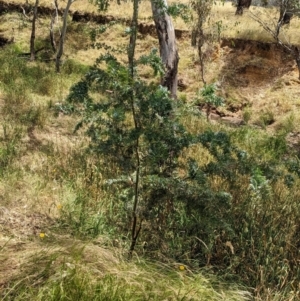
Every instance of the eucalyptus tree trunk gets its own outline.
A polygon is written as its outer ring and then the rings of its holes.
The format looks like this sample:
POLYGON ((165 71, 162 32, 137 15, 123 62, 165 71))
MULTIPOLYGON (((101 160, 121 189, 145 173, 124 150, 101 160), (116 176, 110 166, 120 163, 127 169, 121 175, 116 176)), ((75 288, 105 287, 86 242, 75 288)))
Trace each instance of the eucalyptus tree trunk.
POLYGON ((30 60, 33 61, 35 60, 35 39, 36 27, 37 11, 39 3, 39 0, 36 0, 34 8, 33 18, 32 22, 32 26, 30 42, 30 60))
POLYGON ((60 72, 61 57, 63 55, 64 45, 65 38, 67 29, 67 20, 69 11, 72 4, 76 0, 68 0, 66 7, 64 11, 63 18, 63 24, 60 38, 57 52, 56 57, 56 71, 59 72, 60 72))
POLYGON ((163 63, 165 67, 165 74, 162 80, 161 84, 166 87, 170 92, 172 98, 176 99, 178 80, 178 67, 179 57, 177 48, 176 43, 175 34, 175 30, 171 19, 167 12, 167 0, 151 0, 152 11, 160 46, 160 55, 163 63))

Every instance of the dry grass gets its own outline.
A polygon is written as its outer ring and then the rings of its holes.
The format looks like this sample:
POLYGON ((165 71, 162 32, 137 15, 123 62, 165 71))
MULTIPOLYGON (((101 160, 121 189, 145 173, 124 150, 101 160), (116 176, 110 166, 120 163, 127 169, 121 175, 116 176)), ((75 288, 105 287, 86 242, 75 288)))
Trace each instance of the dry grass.
MULTIPOLYGON (((128 1, 121 1, 120 5, 117 4, 117 1, 111 1, 107 12, 100 12, 103 14, 112 15, 117 18, 132 18, 132 2, 128 1)), ((78 0, 73 3, 71 7, 71 11, 76 11, 92 13, 98 13, 98 8, 94 5, 88 1, 82 0, 78 0)), ((150 1, 143 0, 140 4, 139 16, 140 20, 147 22, 152 15, 152 13, 150 1)), ((54 7, 52 2, 45 0, 40 0, 40 6, 50 7, 54 7)), ((175 23, 177 28, 182 28, 183 22, 179 19, 175 21, 175 23)), ((24 1, 20 0, 15 0, 11 3, 24 4, 24 1)), ((173 0, 168 1, 169 4, 173 3, 177 3, 179 1, 173 0)), ((60 3, 58 8, 63 9, 65 5, 60 3)), ((179 2, 188 4, 189 0, 184 0, 179 2)), ((29 1, 29 3, 33 4, 33 1, 29 1)))
MULTIPOLYGON (((262 75, 254 73, 245 74, 244 78, 248 76, 251 84, 247 86, 241 86, 223 81, 224 77, 228 71, 228 67, 236 67, 232 62, 236 56, 245 64, 263 64, 258 57, 256 63, 247 52, 235 52, 227 47, 212 46, 212 49, 207 50, 211 55, 206 65, 206 78, 208 82, 220 81, 226 101, 230 103, 235 101, 248 103, 248 112, 250 112, 250 123, 255 123, 262 112, 270 111, 275 117, 275 125, 281 125, 293 110, 297 121, 299 106, 298 82, 295 67, 287 73, 278 76, 253 89, 258 81, 257 77, 262 75), (232 53, 231 59, 227 58, 232 53)), ((234 15, 236 9, 229 3, 222 4, 218 3, 213 9, 212 23, 221 20, 224 28, 221 36, 225 36, 252 39, 254 33, 258 33, 259 38, 265 39, 263 34, 259 30, 260 26, 249 17, 251 13, 264 13, 263 9, 254 7, 242 17, 234 15), (247 33, 250 27, 251 33, 247 33)), ((179 76, 187 85, 187 89, 181 93, 188 101, 194 96, 196 92, 202 85, 199 74, 196 50, 190 46, 190 39, 183 39, 178 41, 180 57, 179 68, 179 76)), ((82 48, 75 45, 82 30, 77 31, 76 25, 71 25, 69 38, 66 43, 66 53, 65 58, 73 59, 87 65, 93 64, 95 60, 104 50, 86 48, 88 41, 83 42, 82 48)), ((15 42, 26 52, 30 35, 29 23, 16 14, 6 14, 1 17, 1 30, 10 35, 14 25, 15 42)), ((56 87, 51 95, 45 97, 30 95, 36 105, 46 108, 48 102, 60 102, 67 96, 69 87, 74 81, 71 75, 68 80, 64 79, 59 80, 55 83, 56 87)), ((124 29, 120 24, 116 24, 108 31, 98 38, 97 42, 105 42, 111 46, 115 46, 115 40, 120 45, 126 46, 128 38, 124 33, 124 29)), ((139 55, 146 54, 152 47, 158 47, 158 42, 154 37, 146 36, 138 42, 137 51, 139 55)), ((119 6, 113 3, 108 13, 115 16, 122 11, 122 17, 129 15, 131 3, 123 4, 119 6)), ((47 39, 49 20, 41 18, 39 22, 37 36, 41 39, 47 39)), ((91 9, 95 10, 94 6, 88 5, 82 1, 75 1, 73 10, 89 11, 91 9)), ((149 2, 143 1, 141 7, 141 18, 148 18, 151 14, 149 2)), ((42 134, 45 141, 51 141, 56 130, 52 127, 48 128, 49 138, 45 138, 48 134, 42 134)), ((144 69, 143 74, 146 78, 151 79, 152 75, 150 70, 144 69)), ((126 53, 117 55, 122 61, 126 61, 126 53)), ((95 24, 90 24, 84 29, 88 32, 91 28, 95 28, 95 24)), ((288 29, 293 34, 297 28, 291 25, 288 29)), ((242 117, 243 111, 231 115, 242 117)), ((234 79, 241 76, 235 74, 230 74, 234 79)), ((296 20, 292 20, 292 24, 296 24, 296 20)), ((275 64, 271 59, 270 64, 275 64)))
POLYGON ((14 295, 19 301, 22 294, 22 300, 42 300, 41 295, 48 296, 46 300, 52 300, 52 289, 57 285, 63 287, 67 290, 73 285, 72 279, 75 271, 85 285, 86 289, 90 289, 89 293, 93 294, 93 288, 102 285, 103 295, 107 292, 111 300, 120 300, 117 294, 128 294, 130 300, 144 300, 148 298, 155 300, 180 300, 185 297, 189 300, 210 300, 214 301, 225 300, 235 300, 240 301, 249 299, 249 293, 238 289, 234 286, 223 289, 217 288, 217 282, 213 285, 214 279, 210 279, 200 273, 194 274, 189 270, 180 271, 179 264, 175 263, 168 265, 148 263, 141 260, 136 263, 129 263, 122 260, 122 250, 115 248, 112 252, 111 247, 102 247, 110 242, 104 237, 89 243, 82 243, 82 241, 71 239, 67 236, 60 235, 34 239, 30 242, 23 241, 0 239, 5 244, 0 252, 0 260, 3 265, 0 274, 0 287, 8 289, 2 291, 2 300, 11 300, 9 296, 17 290, 19 295, 14 295), (6 257, 7 251, 13 252, 14 256, 6 257), (23 286, 30 284, 28 291, 23 290, 23 286), (118 293, 119 286, 123 291, 118 293), (89 282, 85 283, 86 278, 89 282))
MULTIPOLYGON (((268 41, 273 41, 272 37, 262 28, 260 24, 253 19, 254 15, 258 17, 272 28, 275 26, 277 19, 278 12, 273 8, 252 7, 248 10, 245 11, 243 16, 236 16, 235 14, 236 8, 230 3, 224 3, 217 1, 213 8, 209 24, 206 26, 211 27, 215 22, 222 21, 222 36, 253 40, 268 41)), ((112 1, 106 14, 119 18, 131 18, 132 6, 132 2, 122 2, 120 6, 114 1, 112 1)), ((283 28, 282 39, 291 43, 300 44, 297 32, 300 20, 296 19, 292 20, 291 25, 283 28)), ((71 10, 76 11, 93 13, 97 13, 97 7, 89 2, 78 0, 72 4, 71 10)), ((152 14, 150 1, 141 1, 139 16, 141 21, 145 22, 149 22, 152 14)), ((190 25, 184 23, 182 19, 179 18, 174 21, 175 28, 186 30, 190 29, 190 25)), ((22 26, 22 21, 15 19, 14 18, 15 23, 12 27, 8 22, 7 27, 11 29, 22 26)), ((40 6, 52 7, 53 4, 45 0, 40 1, 40 6)), ((23 4, 23 0, 14 0, 13 3, 18 3, 23 4)), ((188 4, 189 0, 184 0, 179 2, 188 4)), ((178 2, 174 0, 169 0, 169 4, 178 2)), ((61 5, 61 9, 65 6, 61 5)))
MULTIPOLYGON (((223 28, 221 34, 224 37, 232 37, 239 38, 268 40, 268 36, 260 26, 253 19, 249 17, 250 12, 256 13, 261 13, 265 11, 260 8, 254 7, 242 17, 234 15, 236 9, 229 3, 222 4, 218 3, 213 7, 213 16, 210 20, 210 28, 215 22, 222 21, 223 28)), ((185 93, 190 97, 201 86, 197 58, 196 50, 191 47, 188 39, 183 39, 178 41, 180 57, 179 68, 179 76, 188 87, 185 93)), ((81 42, 81 47, 77 45, 78 37, 81 33, 71 28, 70 35, 66 44, 65 53, 65 58, 70 58, 79 61, 83 64, 89 65, 93 64, 96 58, 103 52, 102 50, 92 49, 88 47, 88 40, 81 42)), ((29 23, 25 22, 26 26, 21 26, 24 21, 20 20, 20 16, 15 14, 11 15, 3 15, 2 29, 7 32, 11 32, 11 27, 15 27, 14 34, 15 40, 24 50, 28 49, 29 33, 29 23), (17 29, 16 24, 20 24, 17 29)), ((222 80, 224 74, 221 74, 221 68, 224 63, 224 58, 228 54, 218 47, 211 47, 211 49, 207 49, 207 53, 210 54, 206 69, 206 77, 208 82, 212 82, 222 80)), ((117 40, 119 45, 126 46, 128 37, 124 33, 124 28, 120 25, 115 25, 109 32, 105 33, 99 37, 98 42, 105 42, 114 47, 114 41, 117 40)), ((140 42, 137 50, 139 54, 144 54, 154 47, 158 47, 157 39, 147 36, 140 42)), ((116 15, 121 12, 126 17, 126 11, 130 12, 130 3, 123 3, 120 7, 113 3, 108 14, 116 15)), ((41 19, 38 28, 37 36, 41 39, 48 39, 48 20, 41 19)), ((149 14, 146 18, 151 15, 151 11, 149 2, 143 1, 141 5, 141 11, 149 14)), ((83 2, 77 0, 74 4, 74 9, 84 10, 83 2)), ((297 27, 290 25, 287 34, 296 37, 295 33, 297 27)), ((126 53, 119 55, 120 60, 126 60, 126 53)), ((96 25, 91 24, 85 28, 87 32, 96 25)), ((151 77, 151 75, 145 71, 145 77, 151 77)), ((296 24, 297 19, 293 19, 291 24, 296 24)), ((183 25, 175 26, 178 28, 185 28, 183 25)), ((247 95, 248 91, 241 93, 247 95)), ((249 98, 254 96, 249 93, 249 98)), ((71 26, 75 28, 76 24, 71 26)))
MULTIPOLYGON (((249 10, 244 10, 243 16, 236 16, 235 13, 236 8, 230 3, 217 3, 213 8, 213 14, 211 19, 211 23, 221 21, 223 26, 222 37, 228 37, 249 40, 253 40, 274 42, 274 40, 270 34, 265 31, 262 27, 254 18, 258 18, 272 29, 275 29, 278 18, 278 10, 274 8, 264 8, 252 6, 249 10)), ((299 26, 300 21, 297 17, 291 20, 291 25, 285 26, 282 29, 281 38, 283 42, 288 42, 294 44, 300 44, 300 41, 297 29, 299 26)))

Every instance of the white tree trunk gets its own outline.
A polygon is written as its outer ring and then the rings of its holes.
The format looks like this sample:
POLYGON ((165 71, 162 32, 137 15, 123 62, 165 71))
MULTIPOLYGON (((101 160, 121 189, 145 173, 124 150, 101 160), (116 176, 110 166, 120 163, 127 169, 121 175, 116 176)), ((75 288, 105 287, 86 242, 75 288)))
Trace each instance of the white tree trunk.
POLYGON ((63 23, 61 35, 58 47, 58 49, 56 57, 56 71, 59 72, 60 72, 60 66, 61 60, 60 62, 61 57, 63 54, 64 43, 66 34, 67 26, 67 20, 69 11, 72 4, 75 0, 68 0, 66 7, 64 11, 63 18, 63 23))
POLYGON ((166 12, 167 6, 167 0, 151 0, 152 11, 160 46, 160 55, 163 63, 165 67, 165 74, 162 80, 162 85, 168 88, 172 97, 176 99, 177 89, 177 85, 178 77, 177 79, 179 57, 177 48, 176 44, 175 31, 172 21, 170 17, 166 12))

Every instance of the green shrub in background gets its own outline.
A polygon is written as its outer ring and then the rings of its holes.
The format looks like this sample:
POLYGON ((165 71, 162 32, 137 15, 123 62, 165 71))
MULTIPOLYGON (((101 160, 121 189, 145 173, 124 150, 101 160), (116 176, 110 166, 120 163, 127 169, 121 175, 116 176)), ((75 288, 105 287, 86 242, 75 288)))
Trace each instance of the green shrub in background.
POLYGON ((209 121, 210 114, 212 109, 220 106, 224 106, 224 100, 220 97, 216 95, 216 93, 217 89, 215 84, 208 84, 210 85, 205 85, 198 93, 197 100, 197 104, 203 105, 205 106, 206 114, 207 121, 209 121))

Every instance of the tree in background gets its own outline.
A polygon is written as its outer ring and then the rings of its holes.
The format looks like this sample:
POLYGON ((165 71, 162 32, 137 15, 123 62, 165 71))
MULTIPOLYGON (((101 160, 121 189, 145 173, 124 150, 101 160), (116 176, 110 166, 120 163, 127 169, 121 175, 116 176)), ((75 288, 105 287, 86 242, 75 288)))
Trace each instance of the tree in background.
POLYGON ((36 25, 37 13, 39 2, 39 0, 36 0, 34 7, 33 18, 32 22, 32 26, 30 42, 30 60, 33 61, 35 60, 36 51, 35 50, 35 41, 36 25))
POLYGON ((64 45, 67 28, 67 20, 69 11, 71 6, 76 0, 68 0, 66 7, 64 11, 63 18, 63 24, 60 37, 58 48, 56 55, 56 71, 60 73, 61 57, 63 55, 64 45))
POLYGON ((198 55, 200 63, 200 67, 201 79, 205 86, 206 83, 204 74, 205 72, 205 65, 204 60, 203 47, 208 38, 204 33, 204 25, 211 11, 212 6, 214 1, 210 0, 191 0, 191 5, 193 9, 196 13, 196 21, 193 28, 192 33, 192 46, 196 46, 198 51, 198 55))
POLYGON ((168 5, 166 0, 151 0, 152 12, 160 47, 160 55, 165 69, 165 73, 162 79, 161 85, 166 87, 170 92, 172 97, 176 98, 177 91, 178 77, 177 78, 178 71, 178 67, 179 57, 177 48, 176 44, 176 40, 174 27, 170 16, 167 11, 168 5))
MULTIPOLYGON (((163 63, 165 71, 164 75, 161 82, 162 86, 166 87, 170 93, 171 97, 176 99, 177 91, 177 80, 179 56, 176 44, 175 31, 170 15, 170 12, 168 8, 167 0, 151 0, 152 11, 157 33, 159 42, 161 59, 163 63)), ((109 5, 109 0, 95 0, 94 2, 98 7, 100 11, 104 11, 108 9, 109 5)), ((121 0, 117 0, 117 3, 120 4, 121 0)))
POLYGON ((57 0, 55 0, 53 1, 54 7, 54 11, 51 16, 50 29, 49 34, 50 38, 50 42, 52 47, 53 52, 55 53, 57 48, 56 45, 54 34, 54 25, 55 23, 58 19, 58 4, 57 0))

